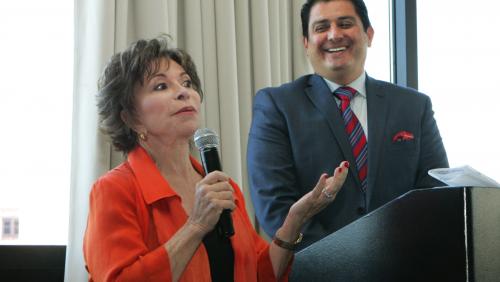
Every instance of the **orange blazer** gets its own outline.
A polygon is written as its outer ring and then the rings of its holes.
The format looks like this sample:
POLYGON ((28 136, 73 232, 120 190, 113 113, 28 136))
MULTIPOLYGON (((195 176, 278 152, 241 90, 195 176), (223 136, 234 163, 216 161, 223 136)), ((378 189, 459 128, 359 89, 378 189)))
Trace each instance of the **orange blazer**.
MULTIPOLYGON (((169 258, 163 245, 186 223, 187 215, 181 205, 181 199, 162 176, 152 160, 143 148, 139 146, 129 153, 126 161, 97 180, 94 185, 90 194, 90 206, 83 248, 86 267, 90 275, 88 281, 171 281, 170 263, 169 258)), ((269 246, 254 230, 247 215, 243 196, 237 184, 231 181, 234 191, 236 208, 232 213, 235 235, 230 238, 234 252, 234 281, 276 281, 269 255, 269 246)), ((180 281, 211 281, 209 262, 205 247, 201 243, 180 277, 180 281)), ((203 167, 191 156, 191 161, 196 170, 203 174, 203 167)), ((288 270, 281 280, 286 280, 290 269, 290 264, 288 270)))

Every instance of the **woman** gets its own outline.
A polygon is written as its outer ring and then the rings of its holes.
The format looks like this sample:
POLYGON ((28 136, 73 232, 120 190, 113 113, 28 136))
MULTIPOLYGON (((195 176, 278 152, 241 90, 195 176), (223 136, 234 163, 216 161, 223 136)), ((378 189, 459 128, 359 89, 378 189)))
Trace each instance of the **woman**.
POLYGON ((199 124, 199 115, 202 92, 196 69, 189 55, 178 49, 169 49, 166 38, 158 38, 148 41, 140 40, 121 53, 114 55, 106 67, 99 84, 98 106, 101 127, 110 137, 116 149, 128 154, 126 161, 100 178, 94 185, 90 197, 90 208, 84 242, 84 254, 91 281, 236 281, 272 281, 286 279, 293 254, 293 246, 300 236, 301 227, 308 219, 333 201, 347 174, 347 162, 336 168, 333 176, 321 175, 316 187, 292 206, 283 225, 277 232, 273 242, 269 244, 259 237, 253 229, 246 212, 243 196, 238 186, 224 173, 217 171, 204 175, 202 167, 189 153, 191 139, 199 124), (212 231, 223 209, 230 209, 235 231, 230 239, 220 237, 212 231))

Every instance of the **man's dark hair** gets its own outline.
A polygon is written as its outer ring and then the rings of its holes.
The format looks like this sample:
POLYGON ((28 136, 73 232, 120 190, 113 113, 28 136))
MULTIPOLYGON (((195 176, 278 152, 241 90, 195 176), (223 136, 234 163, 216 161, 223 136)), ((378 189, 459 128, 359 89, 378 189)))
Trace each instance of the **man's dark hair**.
POLYGON ((134 87, 137 83, 144 84, 145 80, 149 79, 158 72, 162 58, 173 60, 177 63, 184 69, 191 79, 193 89, 197 91, 202 98, 203 96, 200 80, 197 74, 195 65, 191 58, 184 50, 169 47, 169 38, 166 36, 161 36, 157 38, 149 40, 140 40, 130 45, 125 51, 113 55, 107 64, 98 82, 98 88, 97 103, 99 118, 99 123, 101 130, 109 136, 115 148, 125 154, 129 152, 138 144, 137 133, 133 130, 123 121, 121 116, 122 110, 125 115, 133 120, 136 118, 135 99, 134 87))
MULTIPOLYGON (((308 38, 308 28, 310 16, 310 12, 313 6, 317 3, 321 2, 340 1, 338 0, 307 0, 303 5, 301 11, 302 31, 304 38, 308 38)), ((365 33, 371 25, 369 18, 367 9, 365 4, 363 0, 347 0, 352 3, 355 9, 356 13, 360 18, 362 22, 365 33)))

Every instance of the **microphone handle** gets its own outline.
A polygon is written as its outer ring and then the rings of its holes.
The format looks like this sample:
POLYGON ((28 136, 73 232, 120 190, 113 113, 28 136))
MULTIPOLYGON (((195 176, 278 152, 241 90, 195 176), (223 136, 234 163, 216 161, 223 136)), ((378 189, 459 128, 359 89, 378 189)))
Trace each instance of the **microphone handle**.
MULTIPOLYGON (((222 171, 221 164, 216 146, 207 148, 200 149, 200 153, 204 170, 206 174, 216 170, 222 171)), ((224 209, 215 227, 216 230, 219 236, 228 238, 234 235, 234 229, 231 214, 231 210, 227 209, 224 209)))

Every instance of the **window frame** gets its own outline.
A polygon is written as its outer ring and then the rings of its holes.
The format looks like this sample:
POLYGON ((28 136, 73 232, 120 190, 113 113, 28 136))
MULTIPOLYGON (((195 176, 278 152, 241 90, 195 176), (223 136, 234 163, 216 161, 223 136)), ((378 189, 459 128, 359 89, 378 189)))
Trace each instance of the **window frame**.
POLYGON ((416 0, 408 0, 404 1, 396 0, 392 0, 392 14, 393 46, 393 50, 392 54, 393 58, 393 69, 392 78, 393 82, 401 86, 414 88, 418 90, 418 65, 417 32, 417 17, 416 0))

